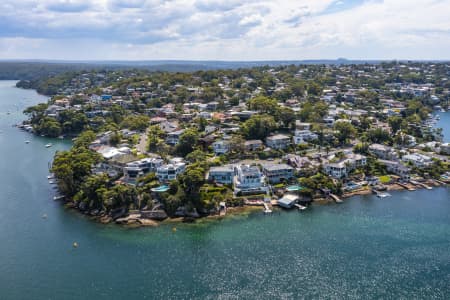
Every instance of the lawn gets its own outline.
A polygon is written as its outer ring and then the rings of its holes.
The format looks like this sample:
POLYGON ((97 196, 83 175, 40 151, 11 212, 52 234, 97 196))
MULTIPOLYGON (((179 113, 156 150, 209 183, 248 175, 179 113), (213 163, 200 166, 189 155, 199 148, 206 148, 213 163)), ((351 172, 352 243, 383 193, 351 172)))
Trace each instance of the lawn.
POLYGON ((390 182, 391 181, 391 177, 388 175, 383 175, 385 176, 380 176, 379 178, 381 183, 385 184, 390 182))

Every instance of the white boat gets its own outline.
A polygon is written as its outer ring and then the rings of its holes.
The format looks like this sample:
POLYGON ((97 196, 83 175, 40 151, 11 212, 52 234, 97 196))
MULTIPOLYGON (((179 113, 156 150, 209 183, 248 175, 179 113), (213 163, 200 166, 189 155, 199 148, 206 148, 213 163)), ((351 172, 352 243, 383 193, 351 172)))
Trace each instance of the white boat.
POLYGON ((377 197, 382 198, 383 198, 391 196, 389 193, 379 193, 378 192, 377 197))
POLYGON ((49 180, 49 184, 56 184, 56 182, 52 180, 49 180))
POLYGON ((27 140, 27 141, 24 142, 27 144, 29 144, 31 142, 27 140))
POLYGON ((52 147, 52 145, 53 144, 49 143, 44 146, 47 148, 52 147))

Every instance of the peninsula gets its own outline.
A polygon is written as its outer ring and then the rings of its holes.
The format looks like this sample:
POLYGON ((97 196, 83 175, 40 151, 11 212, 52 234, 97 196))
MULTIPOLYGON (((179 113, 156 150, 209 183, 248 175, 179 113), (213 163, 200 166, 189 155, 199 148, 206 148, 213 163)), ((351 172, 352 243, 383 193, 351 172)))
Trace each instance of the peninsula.
POLYGON ((313 201, 337 201, 354 194, 375 193, 381 197, 388 196, 385 190, 428 188, 450 182, 450 144, 444 142, 441 130, 435 126, 436 121, 450 106, 449 63, 400 62, 393 61, 368 64, 330 64, 265 66, 252 68, 185 72, 153 72, 135 69, 73 71, 43 78, 19 81, 17 87, 34 88, 51 96, 50 101, 25 109, 29 119, 18 126, 24 130, 50 137, 74 138, 72 150, 56 153, 51 169, 60 194, 54 199, 61 199, 67 205, 107 223, 154 225, 154 221, 180 217, 187 221, 204 216, 223 215, 232 207, 261 205, 268 214, 274 206, 304 209, 313 201))

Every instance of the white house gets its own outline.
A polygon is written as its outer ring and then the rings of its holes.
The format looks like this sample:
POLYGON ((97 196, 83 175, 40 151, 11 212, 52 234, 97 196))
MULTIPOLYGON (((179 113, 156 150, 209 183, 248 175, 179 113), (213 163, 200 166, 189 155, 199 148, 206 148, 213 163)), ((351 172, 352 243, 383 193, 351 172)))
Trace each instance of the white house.
POLYGON ((432 158, 425 155, 417 153, 413 153, 415 154, 411 154, 405 155, 401 159, 405 162, 409 162, 413 164, 415 166, 420 168, 425 167, 431 164, 432 162, 432 158))
POLYGON ((183 173, 185 170, 186 164, 181 160, 183 159, 173 159, 168 163, 170 164, 163 165, 157 168, 156 175, 157 176, 159 181, 164 182, 175 180, 179 174, 183 173))
POLYGON ((384 160, 379 160, 379 162, 385 166, 388 172, 392 173, 399 176, 403 179, 405 180, 409 180, 410 178, 410 168, 407 167, 400 162, 396 161, 384 160))
POLYGON ((295 134, 293 138, 293 140, 294 144, 298 145, 299 144, 306 143, 306 142, 314 140, 318 138, 318 135, 314 133, 309 130, 295 130, 295 134))
POLYGON ((265 191, 266 189, 264 181, 264 177, 257 166, 243 165, 239 165, 234 168, 235 175, 234 178, 234 186, 236 191, 265 191))
POLYGON ((335 178, 343 178, 347 177, 349 173, 356 168, 364 166, 367 164, 367 159, 365 156, 357 154, 350 154, 344 159, 338 162, 334 163, 327 163, 324 167, 327 174, 335 178))

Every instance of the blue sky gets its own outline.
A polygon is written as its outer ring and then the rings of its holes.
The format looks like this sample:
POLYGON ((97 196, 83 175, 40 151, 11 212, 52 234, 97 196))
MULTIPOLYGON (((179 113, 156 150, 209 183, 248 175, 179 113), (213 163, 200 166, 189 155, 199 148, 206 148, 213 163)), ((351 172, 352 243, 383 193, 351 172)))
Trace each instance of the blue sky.
POLYGON ((341 57, 356 59, 450 59, 450 0, 280 0, 276 1, 262 0, 95 0, 2 0, 0 4, 0 59, 134 60, 167 59, 202 60, 275 60, 330 59, 341 57))

